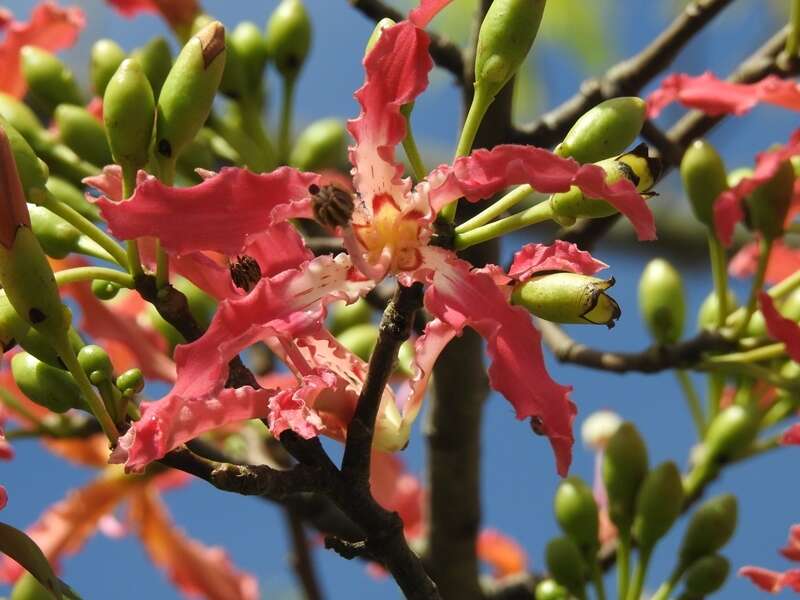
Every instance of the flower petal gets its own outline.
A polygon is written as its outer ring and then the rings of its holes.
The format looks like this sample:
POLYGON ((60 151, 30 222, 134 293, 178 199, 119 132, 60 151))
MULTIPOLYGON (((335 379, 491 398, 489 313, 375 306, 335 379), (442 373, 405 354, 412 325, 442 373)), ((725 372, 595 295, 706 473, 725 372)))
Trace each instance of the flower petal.
POLYGON ((592 257, 589 252, 580 250, 577 245, 561 240, 556 240, 552 245, 536 244, 527 244, 516 253, 508 274, 512 278, 521 282, 525 282, 536 274, 544 272, 558 272, 563 271, 588 275, 592 275, 608 267, 608 265, 592 257))
POLYGON ((711 116, 728 114, 743 115, 761 102, 773 104, 792 110, 800 110, 800 87, 796 82, 771 75, 757 82, 746 84, 720 80, 709 71, 702 75, 694 77, 681 73, 673 74, 664 79, 660 87, 649 95, 647 102, 647 118, 656 118, 669 103, 678 102, 688 108, 698 109, 711 116))
POLYGON ((225 551, 219 547, 208 547, 188 537, 174 525, 165 507, 153 491, 143 491, 131 500, 131 519, 148 554, 154 563, 165 570, 170 580, 188 597, 201 597, 210 600, 257 600, 259 596, 258 583, 252 575, 238 570, 231 562, 225 551))
MULTIPOLYGON (((800 249, 787 246, 782 240, 778 239, 773 242, 764 281, 770 284, 778 283, 800 269, 800 249)), ((729 272, 733 277, 744 278, 750 277, 755 274, 760 251, 758 242, 754 241, 746 244, 736 253, 729 263, 729 272)))
POLYGON ((425 526, 423 513, 425 496, 423 488, 419 479, 407 471, 404 462, 396 455, 378 451, 373 451, 371 460, 370 483, 370 488, 376 501, 387 510, 397 512, 403 521, 404 533, 407 539, 415 539, 424 534, 425 526))
POLYGON ((800 525, 793 525, 790 529, 789 538, 786 546, 780 550, 781 554, 789 560, 800 562, 800 525))
POLYGON ((2 510, 7 504, 8 500, 8 496, 6 488, 4 486, 0 485, 0 510, 2 510))
POLYGON ((523 548, 513 539, 494 529, 485 529, 480 532, 477 540, 476 551, 479 558, 493 567, 493 577, 500 578, 525 572, 527 567, 527 555, 523 548))
POLYGON ((463 196, 472 202, 487 198, 511 185, 528 184, 541 193, 554 193, 568 191, 572 185, 580 188, 587 197, 606 200, 629 219, 634 227, 640 240, 655 240, 655 222, 649 207, 630 181, 624 179, 609 186, 605 181, 606 175, 602 168, 592 164, 581 165, 571 159, 562 158, 545 149, 530 146, 512 145, 499 145, 490 150, 479 149, 467 157, 458 158, 452 166, 442 166, 434 170, 429 177, 431 206, 435 212, 453 200, 463 196))
POLYGON ((293 431, 305 439, 310 439, 317 436, 324 427, 323 420, 313 408, 315 398, 336 383, 316 375, 311 375, 303 378, 301 384, 290 389, 282 391, 269 399, 269 430, 277 439, 287 430, 293 431))
POLYGON ((141 12, 160 13, 172 27, 183 25, 190 25, 200 11, 198 0, 106 0, 123 16, 130 18, 141 12))
POLYGON ((795 424, 786 431, 783 435, 781 439, 781 443, 785 445, 800 445, 800 424, 795 424))
POLYGON ((771 297, 767 293, 762 291, 759 295, 759 300, 760 308, 765 320, 767 330, 770 336, 779 341, 784 343, 787 353, 792 360, 800 363, 800 325, 793 321, 782 316, 777 310, 771 297))
POLYGON ((492 362, 489 368, 490 385, 502 394, 513 404, 518 419, 533 417, 541 419, 543 432, 549 439, 555 453, 558 473, 565 476, 570 466, 573 441, 572 422, 576 413, 575 405, 569 400, 570 387, 562 386, 552 380, 546 370, 541 347, 541 335, 532 324, 530 315, 521 308, 511 306, 490 275, 471 270, 468 263, 441 249, 428 247, 426 251, 426 264, 433 269, 428 290, 425 295, 425 305, 429 312, 460 333, 467 324, 477 331, 488 341, 488 352, 492 362))
POLYGON ((120 239, 132 239, 148 236, 158 237, 164 248, 177 254, 210 249, 232 257, 243 251, 251 235, 264 231, 275 222, 274 209, 308 197, 308 188, 318 180, 318 176, 283 167, 266 174, 255 174, 243 169, 225 168, 218 174, 190 188, 176 188, 165 186, 153 177, 138 185, 136 192, 128 202, 116 203, 101 198, 97 203, 113 234, 120 239))
POLYGON ((409 20, 416 26, 420 28, 426 27, 431 20, 444 8, 453 0, 421 0, 418 7, 410 11, 409 16, 409 20))
POLYGON ((738 571, 738 575, 747 578, 761 590, 772 593, 778 593, 782 588, 783 573, 781 573, 761 568, 759 567, 747 566, 742 568, 738 571))

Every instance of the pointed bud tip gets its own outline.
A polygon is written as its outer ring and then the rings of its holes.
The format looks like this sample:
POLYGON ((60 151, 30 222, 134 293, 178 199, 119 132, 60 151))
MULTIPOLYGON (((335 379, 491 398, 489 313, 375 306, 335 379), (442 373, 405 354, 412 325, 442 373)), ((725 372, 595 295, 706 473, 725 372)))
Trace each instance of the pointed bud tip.
POLYGON ((225 29, 221 22, 217 21, 213 21, 201 29, 195 36, 200 41, 204 63, 206 69, 225 49, 225 29))
POLYGON ((19 226, 31 226, 25 198, 8 136, 4 129, 0 126, 0 244, 7 248, 12 246, 16 237, 16 232, 19 226))

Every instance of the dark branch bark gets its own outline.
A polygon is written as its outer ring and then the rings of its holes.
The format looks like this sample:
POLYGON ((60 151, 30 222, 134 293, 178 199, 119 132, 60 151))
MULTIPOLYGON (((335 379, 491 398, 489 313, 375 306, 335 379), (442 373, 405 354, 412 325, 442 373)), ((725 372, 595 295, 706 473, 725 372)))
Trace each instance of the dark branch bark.
POLYGON ((308 538, 301 518, 296 512, 289 508, 285 512, 287 526, 291 543, 289 561, 303 590, 306 600, 322 600, 323 596, 314 565, 308 538))

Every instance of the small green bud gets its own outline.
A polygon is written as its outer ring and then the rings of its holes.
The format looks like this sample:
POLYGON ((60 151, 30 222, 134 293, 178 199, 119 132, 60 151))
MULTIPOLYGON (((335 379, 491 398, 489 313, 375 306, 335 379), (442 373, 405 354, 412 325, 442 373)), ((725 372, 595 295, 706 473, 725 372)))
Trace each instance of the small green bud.
POLYGON ((140 65, 132 59, 125 59, 107 85, 104 101, 104 120, 109 143, 115 161, 121 165, 132 170, 138 170, 147 164, 152 137, 155 115, 155 102, 150 84, 140 65))
POLYGON ((141 65, 142 69, 150 84, 155 98, 158 99, 164 83, 172 67, 172 55, 169 44, 165 38, 161 36, 157 36, 151 40, 141 48, 137 49, 130 56, 141 65))
POLYGON ((645 443, 633 423, 627 422, 619 426, 608 442, 603 456, 602 475, 609 501, 609 517, 621 532, 626 532, 632 524, 635 512, 637 495, 648 472, 648 455, 645 443))
POLYGON ((365 49, 365 55, 369 54, 383 33, 383 30, 394 26, 397 22, 387 17, 379 21, 374 28, 367 42, 365 49))
POLYGON ((112 163, 111 154, 103 125, 90 113, 84 107, 66 104, 62 104, 57 107, 54 114, 54 118, 59 130, 59 136, 62 142, 83 158, 93 164, 100 165, 107 165, 112 163))
POLYGON ((646 551, 651 551, 657 541, 667 533, 679 515, 684 500, 683 487, 680 474, 676 465, 672 462, 665 462, 649 472, 642 485, 637 498, 636 513, 633 525, 633 533, 640 547, 646 551))
POLYGON ((535 590, 535 600, 569 600, 569 593, 565 588, 552 579, 547 579, 540 581, 535 590))
POLYGON ((283 78, 287 80, 293 80, 299 73, 310 50, 312 30, 311 23, 305 8, 301 0, 282 0, 270 17, 266 29, 266 46, 268 54, 283 78))
POLYGON ((328 321, 328 329, 336 337, 345 330, 351 327, 371 322, 373 313, 372 309, 367 301, 363 299, 359 299, 351 304, 338 304, 330 311, 330 315, 328 321))
POLYGON ((120 290, 119 284, 108 281, 96 279, 92 281, 91 288, 93 294, 100 300, 111 300, 117 295, 120 290))
POLYGON ((347 328, 339 334, 337 336, 338 341, 346 348, 363 360, 368 361, 377 342, 379 332, 377 327, 372 324, 366 323, 347 328))
POLYGON ((92 45, 90 68, 90 79, 96 95, 100 97, 104 96, 106 87, 111 78, 117 70, 119 66, 126 57, 125 51, 114 41, 110 39, 100 39, 92 45))
POLYGON ((562 529, 577 545, 581 550, 584 556, 588 558, 593 555, 598 545, 598 533, 599 529, 598 508, 591 488, 578 477, 570 476, 560 482, 554 498, 554 510, 556 519, 562 529))
POLYGON ((729 460, 740 452, 748 448, 758 434, 759 420, 757 412, 753 409, 737 405, 731 405, 721 412, 713 419, 709 425, 705 440, 706 459, 715 462, 723 462, 729 460))
POLYGON ((83 347, 77 354, 79 364, 91 381, 95 384, 112 379, 113 375, 113 367, 109 355, 102 347, 91 344, 83 347))
POLYGON ((155 145, 155 154, 162 171, 170 172, 177 158, 188 143, 193 140, 209 116, 215 95, 220 83, 225 64, 225 30, 221 23, 214 21, 201 30, 187 42, 169 73, 158 100, 155 145))
MULTIPOLYGON (((44 188, 48 177, 49 171, 46 164, 39 159, 27 141, 20 132, 8 123, 4 118, 0 117, 0 127, 7 136, 26 198, 30 198, 33 190, 44 188)), ((0 105, 0 113, 3 109, 0 105)))
POLYGON ((20 352, 11 359, 11 369, 13 378, 20 389, 30 400, 55 412, 62 413, 72 408, 81 408, 85 406, 80 389, 70 373, 64 370, 51 366, 29 354, 25 352, 20 352))
POLYGON ((32 205, 28 207, 30 215, 32 229, 44 252, 52 258, 63 259, 78 248, 81 233, 71 225, 45 208, 38 206, 32 205))
POLYGON ((131 397, 141 392, 144 388, 145 382, 144 377, 140 369, 134 368, 126 371, 117 377, 116 382, 116 387, 127 397, 131 397))
POLYGON ((296 141, 289 160, 290 165, 302 171, 318 171, 328 168, 334 168, 346 161, 347 151, 347 132, 342 122, 335 118, 329 118, 316 121, 304 129, 296 141))
POLYGON ((583 593, 588 569, 578 547, 570 537, 561 537, 550 540, 545 551, 545 558, 548 570, 554 580, 578 597, 583 597, 583 593))
POLYGON ((63 178, 56 176, 52 176, 47 179, 46 188, 55 199, 55 200, 71 207, 85 217, 93 221, 99 220, 99 210, 87 201, 82 191, 63 178))
POLYGON ((685 585, 687 592, 696 597, 702 598, 716 592, 721 588, 728 576, 730 569, 730 563, 726 558, 720 555, 712 555, 701 558, 691 565, 687 571, 685 578, 685 585))
POLYGON ((775 239, 783 235, 786 218, 792 199, 794 187, 795 175, 790 161, 786 160, 782 163, 777 172, 771 179, 757 188, 745 200, 746 222, 749 228, 760 233, 768 240, 775 239))
POLYGON ((16 345, 27 333, 30 329, 30 325, 18 315, 10 303, 5 293, 0 292, 0 343, 3 353, 7 352, 16 346, 16 345))
POLYGON ((268 58, 266 40, 258 26, 251 22, 244 21, 237 26, 229 37, 229 47, 234 49, 242 67, 246 84, 251 95, 258 92, 259 96, 262 92, 261 88, 264 80, 264 72, 268 58))
MULTIPOLYGON (((63 362, 54 348, 47 338, 40 334, 36 329, 29 327, 27 331, 18 341, 21 348, 38 359, 54 367, 63 368, 64 366, 63 362)), ((85 344, 78 333, 71 327, 68 333, 70 345, 75 353, 85 344)))
POLYGON ((495 0, 489 7, 480 28, 476 50, 475 67, 475 88, 489 98, 494 98, 521 66, 529 52, 536 37, 545 7, 545 0, 495 0))
MULTIPOLYGON (((719 321, 719 302, 716 294, 713 290, 706 298, 699 309, 697 319, 698 325, 698 329, 712 329, 716 328, 719 321)), ((738 304, 738 299, 732 291, 728 289, 727 294, 727 302, 729 311, 734 310, 738 304)))
POLYGON ((32 575, 25 570, 22 575, 14 585, 11 593, 10 600, 52 600, 54 595, 45 587, 32 575))
POLYGON ((615 322, 621 315, 621 310, 615 300, 605 293, 615 282, 614 277, 606 280, 580 274, 562 272, 536 276, 515 287, 512 296, 512 303, 522 306, 535 315, 543 319, 559 323, 596 324, 603 324, 610 328, 614 326, 615 322))
POLYGON ((715 497, 705 502, 696 510, 688 524, 682 543, 679 555, 681 565, 687 567, 693 564, 698 559, 716 552, 726 545, 735 531, 737 523, 737 499, 731 494, 724 494, 715 497))
POLYGON ((228 97, 234 99, 240 99, 249 96, 250 89, 247 81, 243 64, 236 48, 228 42, 226 42, 226 54, 224 71, 219 86, 219 91, 228 97))
POLYGON ((48 115, 60 104, 68 104, 83 105, 84 101, 79 87, 71 70, 59 58, 47 51, 34 46, 25 46, 21 49, 20 58, 23 75, 30 89, 30 94, 34 100, 48 115))
POLYGON ((713 230, 714 226, 713 215, 713 204, 722 192, 728 189, 728 185, 725 165, 713 146, 705 140, 696 140, 687 149, 681 161, 680 170, 684 188, 694 215, 702 223, 713 230))
POLYGON ((46 133, 42 124, 34 112, 23 102, 13 97, 0 92, 0 115, 15 129, 25 138, 32 147, 36 147, 36 141, 44 136, 46 133))
POLYGON ((623 153, 637 138, 645 121, 646 103, 639 97, 619 97, 603 101, 582 115, 575 123, 555 151, 560 156, 570 157, 583 164, 597 162, 623 153))
POLYGON ((660 344, 669 344, 677 342, 683 333, 685 319, 686 305, 685 294, 680 274, 670 263, 663 259, 657 258, 650 261, 643 271, 639 283, 639 307, 644 321, 655 341, 660 344))

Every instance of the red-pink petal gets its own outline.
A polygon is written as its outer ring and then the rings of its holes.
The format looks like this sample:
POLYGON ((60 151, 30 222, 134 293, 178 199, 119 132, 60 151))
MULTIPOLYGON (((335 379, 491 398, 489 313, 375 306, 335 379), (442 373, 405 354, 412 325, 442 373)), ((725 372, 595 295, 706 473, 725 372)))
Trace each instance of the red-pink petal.
POLYGON ((72 46, 85 25, 85 17, 83 11, 76 7, 62 9, 54 2, 41 2, 33 9, 29 22, 5 21, 5 37, 0 44, 0 91, 21 99, 25 94, 27 87, 21 72, 20 57, 20 49, 26 45, 34 45, 49 51, 55 52, 72 46))
POLYGON ((783 574, 781 573, 757 567, 747 566, 739 570, 738 575, 749 579, 755 585, 762 590, 771 593, 777 593, 783 588, 783 574))
POLYGON ((680 73, 667 76, 657 90, 651 93, 647 100, 647 114, 649 118, 656 118, 666 106, 673 102, 678 102, 686 107, 700 110, 709 115, 716 116, 726 114, 742 115, 761 102, 773 104, 792 110, 800 110, 800 88, 793 80, 785 80, 773 75, 768 76, 760 81, 748 84, 727 82, 717 79, 712 73, 707 72, 702 75, 695 77, 680 73))
MULTIPOLYGON (((104 167, 100 174, 85 178, 81 181, 86 185, 94 188, 108 199, 114 202, 120 202, 123 200, 122 179, 122 170, 120 166, 116 165, 109 165, 104 167)), ((92 196, 92 203, 98 200, 92 196)))
POLYGON ((800 445, 800 424, 795 424, 786 431, 782 436, 781 443, 785 445, 800 445))
POLYGON ((407 471, 404 463, 397 455, 373 450, 371 461, 370 482, 370 489, 376 501, 387 510, 397 512, 403 521, 405 535, 407 539, 415 539, 424 534, 425 528, 424 516, 423 512, 425 496, 423 488, 419 479, 407 471))
POLYGON ((530 243, 524 246, 514 255, 514 259, 508 273, 511 278, 521 282, 528 281, 534 274, 545 272, 569 272, 587 275, 592 275, 608 267, 605 263, 592 257, 589 252, 580 250, 577 245, 561 240, 557 240, 551 245, 530 243))
POLYGON ((8 495, 5 487, 1 485, 0 486, 0 510, 2 510, 7 505, 8 499, 8 495))
POLYGON ((549 439, 555 453, 558 473, 565 476, 570 466, 573 441, 572 422, 576 413, 575 405, 569 400, 570 387, 562 386, 553 381, 547 372, 541 348, 541 336, 532 323, 530 315, 522 309, 510 305, 489 274, 473 271, 468 264, 451 253, 437 248, 426 248, 426 262, 433 270, 430 286, 425 295, 425 305, 429 312, 459 332, 468 325, 480 333, 487 341, 490 359, 489 376, 491 386, 505 396, 514 407, 518 419, 534 418, 541 419, 543 432, 549 439))
POLYGON ((781 554, 788 559, 791 560, 800 562, 800 525, 793 525, 790 529, 789 538, 786 546, 780 550, 781 554))
MULTIPOLYGON (((773 242, 764 281, 769 284, 775 284, 790 276, 800 269, 800 249, 788 246, 781 238, 773 242)), ((736 253, 729 263, 729 272, 733 277, 744 278, 752 277, 756 271, 760 251, 758 242, 754 241, 746 244, 736 253)))
POLYGON ((336 382, 329 377, 327 379, 317 375, 309 375, 302 379, 301 384, 291 389, 282 391, 269 399, 269 429, 274 436, 279 438, 287 429, 293 431, 305 439, 316 437, 324 427, 323 420, 313 408, 316 397, 330 387, 335 386, 336 382))
POLYGON ((409 20, 415 25, 420 28, 426 27, 431 20, 444 8, 453 0, 421 0, 418 7, 410 11, 409 16, 409 20))
POLYGON ((759 300, 760 308, 765 320, 767 330, 770 336, 779 341, 784 343, 787 353, 792 360, 800 363, 800 326, 794 321, 783 317, 777 310, 771 297, 767 293, 762 291, 759 295, 759 300))
POLYGON ((480 149, 468 156, 457 159, 452 166, 442 166, 433 171, 429 177, 431 187, 430 203, 434 211, 462 196, 473 202, 487 198, 511 185, 528 184, 541 193, 554 193, 567 191, 572 185, 580 188, 587 197, 606 200, 630 220, 634 227, 640 240, 651 240, 656 238, 654 217, 645 201, 629 180, 625 179, 608 186, 605 181, 606 175, 602 168, 592 164, 581 165, 571 159, 562 158, 545 149, 530 146, 512 145, 499 145, 490 150, 480 149))
POLYGON ((265 230, 276 221, 273 210, 277 207, 308 197, 308 188, 318 180, 317 174, 302 173, 287 166, 266 174, 256 174, 243 169, 229 168, 195 186, 188 188, 167 187, 152 177, 140 184, 132 198, 128 202, 116 203, 101 198, 97 203, 113 234, 120 239, 132 239, 149 236, 158 238, 165 249, 178 254, 195 251, 209 250, 232 256, 243 252, 250 236, 265 230))
POLYGON ((197 0, 106 0, 123 16, 130 18, 142 12, 156 13, 161 14, 170 25, 174 27, 182 25, 188 25, 192 23, 196 15, 201 11, 197 0))
POLYGON ((493 568, 493 577, 500 578, 526 572, 528 558, 526 552, 516 541, 504 534, 494 529, 485 529, 478 535, 476 550, 478 557, 493 568))

